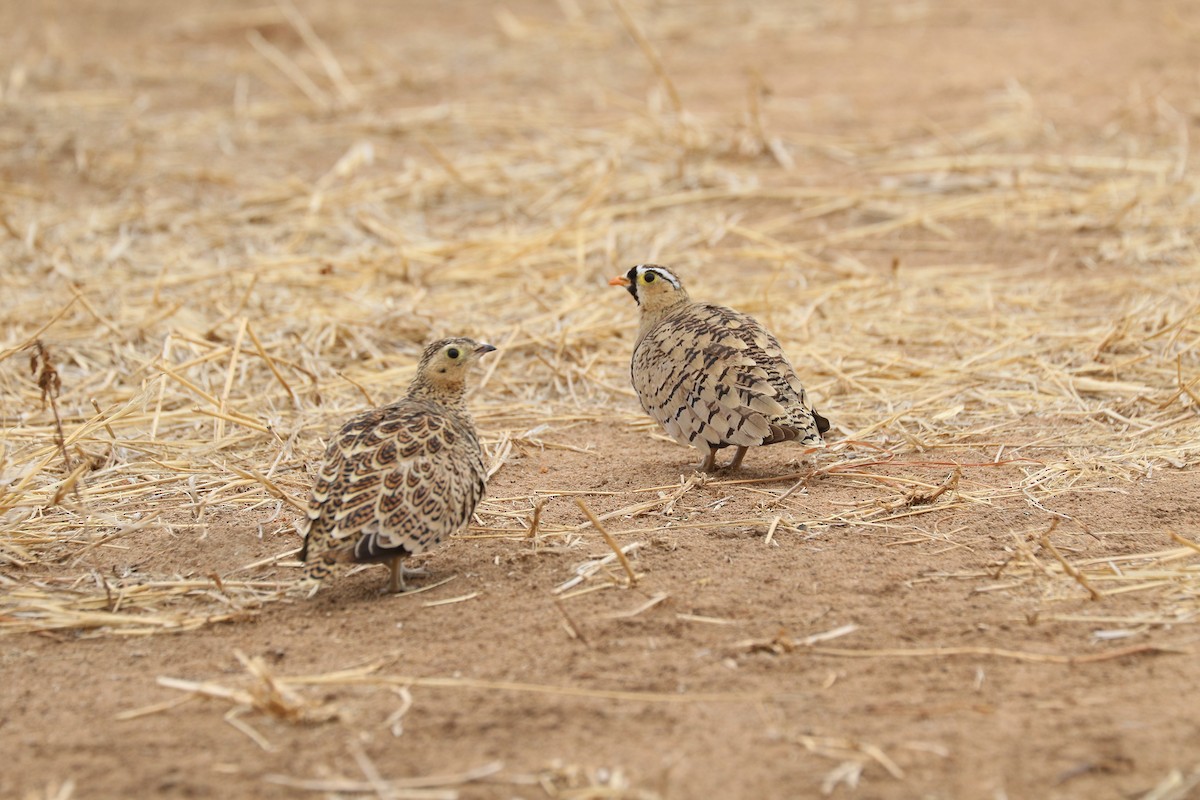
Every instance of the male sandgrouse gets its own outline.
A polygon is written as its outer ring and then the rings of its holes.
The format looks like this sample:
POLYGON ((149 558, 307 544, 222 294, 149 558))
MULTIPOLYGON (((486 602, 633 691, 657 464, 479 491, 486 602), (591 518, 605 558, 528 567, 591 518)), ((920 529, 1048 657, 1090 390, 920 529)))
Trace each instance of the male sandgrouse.
POLYGON ((316 589, 338 562, 386 563, 391 571, 390 592, 404 590, 403 557, 423 552, 468 523, 485 490, 486 471, 479 441, 464 402, 465 377, 470 364, 496 348, 464 337, 439 340, 426 348, 404 399, 359 414, 344 425, 329 445, 311 492, 307 512, 308 526, 300 558, 304 563, 304 578, 316 589))
POLYGON ((776 338, 749 315, 718 305, 692 301, 676 275, 660 265, 638 265, 609 282, 626 288, 640 306, 640 324, 631 362, 632 383, 644 410, 660 423, 676 442, 696 447, 704 458, 698 469, 705 472, 713 471, 717 450, 731 445, 738 449, 726 469, 738 469, 748 447, 794 441, 818 446, 830 423, 810 405, 806 392, 776 338))

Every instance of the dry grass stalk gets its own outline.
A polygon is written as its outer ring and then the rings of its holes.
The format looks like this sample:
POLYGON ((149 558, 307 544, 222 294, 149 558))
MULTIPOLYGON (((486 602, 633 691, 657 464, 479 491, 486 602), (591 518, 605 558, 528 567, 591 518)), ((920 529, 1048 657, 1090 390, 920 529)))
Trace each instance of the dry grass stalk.
POLYGON ((646 601, 631 609, 617 612, 612 612, 606 616, 610 619, 631 619, 656 606, 669 598, 669 594, 664 592, 659 592, 650 597, 646 601))
POLYGON ((791 739, 813 753, 841 761, 841 765, 827 775, 822 784, 822 792, 827 795, 832 793, 835 787, 840 783, 846 783, 850 789, 856 788, 864 766, 868 763, 873 762, 880 766, 894 779, 903 780, 905 775, 903 771, 882 749, 873 744, 840 737, 815 736, 807 734, 795 734, 791 739))
POLYGON ((526 538, 532 540, 536 545, 541 519, 541 513, 547 501, 543 498, 539 498, 535 503, 526 535, 526 538))
MULTIPOLYGON (((275 675, 261 657, 249 657, 235 649, 234 654, 252 680, 248 688, 229 687, 211 682, 182 680, 163 676, 158 679, 159 685, 208 698, 228 701, 234 705, 227 720, 265 749, 271 749, 253 730, 235 720, 237 715, 252 710, 293 723, 307 723, 324 722, 336 718, 337 710, 324 704, 315 703, 304 697, 291 684, 275 675)), ((146 708, 126 713, 125 717, 135 717, 149 712, 146 708)))
POLYGON ((821 655, 850 658, 936 658, 968 655, 992 657, 1034 663, 1077 665, 1120 659, 1140 655, 1190 654, 1191 651, 1153 645, 1138 645, 1099 653, 1079 655, 1044 654, 989 647, 956 647, 859 650, 823 647, 811 647, 810 652, 821 655))
POLYGON ((609 0, 626 30, 636 42, 658 78, 662 83, 669 96, 675 115, 683 114, 683 104, 678 92, 668 75, 657 52, 625 8, 621 0, 609 0))
POLYGON ((36 632, 59 631, 95 632, 91 634, 142 635, 185 632, 215 623, 247 620, 256 615, 263 604, 278 599, 287 584, 261 581, 223 581, 219 592, 211 580, 202 581, 190 580, 141 582, 122 580, 113 585, 106 582, 100 592, 72 586, 63 587, 54 582, 44 585, 35 584, 8 586, 0 593, 0 636, 36 632))
POLYGON ((294 5, 290 0, 277 0, 278 7, 288 21, 300 36, 304 43, 317 57, 326 73, 340 95, 342 102, 348 105, 356 105, 359 100, 359 93, 347 77, 338 60, 331 49, 317 34, 307 19, 294 5))
POLYGON ((567 610, 559 597, 552 597, 553 605, 563 618, 564 622, 564 627, 571 638, 575 639, 590 647, 588 640, 577 623, 567 610))
POLYGON ((1139 800, 1186 800, 1194 795, 1195 790, 1200 786, 1200 765, 1198 765, 1185 774, 1183 770, 1174 769, 1152 789, 1141 796, 1139 800))
POLYGON ((329 794, 370 794, 402 800, 457 800, 462 794, 454 787, 465 786, 493 778, 503 771, 503 764, 495 761, 458 774, 433 775, 416 778, 384 779, 375 768, 360 755, 356 760, 364 773, 369 773, 367 780, 345 779, 305 779, 273 774, 264 776, 263 780, 268 783, 300 791, 329 794))
MULTIPOLYGON (((311 702, 300 692, 303 686, 360 686, 386 688, 427 688, 466 691, 500 692, 611 701, 659 703, 761 703, 769 696, 762 693, 720 693, 702 692, 681 694, 633 691, 448 677, 381 674, 382 662, 316 675, 282 676, 269 671, 261 659, 253 658, 242 661, 254 680, 249 689, 207 681, 191 681, 162 676, 157 680, 160 685, 198 696, 225 701, 240 709, 253 710, 295 723, 323 722, 337 717, 337 708, 311 702)), ((134 718, 171 709, 175 704, 162 703, 122 713, 124 718, 134 718)))
POLYGON ((479 592, 472 592, 465 595, 449 598, 424 602, 422 607, 430 608, 445 605, 455 604, 468 601, 479 597, 479 592))
POLYGON ((606 543, 610 547, 625 573, 627 578, 627 586, 631 588, 636 586, 638 577, 633 568, 626 554, 596 516, 580 497, 576 496, 574 500, 582 512, 587 516, 591 523, 601 535, 606 543))
MULTIPOLYGON (((1038 615, 1041 619, 1097 624, 1123 624, 1131 629, 1151 625, 1177 625, 1200 620, 1197 599, 1200 595, 1200 546, 1172 531, 1167 532, 1170 539, 1183 546, 1069 560, 1048 538, 1047 531, 1023 535, 1013 531, 1012 539, 1016 553, 986 571, 934 576, 930 579, 988 579, 976 591, 1033 591, 1043 606, 1069 604, 1079 599, 1079 588, 1083 588, 1089 600, 1130 595, 1144 596, 1145 600, 1132 607, 1083 613, 1044 610, 1038 615), (1053 556, 1054 562, 1043 563, 1030 545, 1031 540, 1053 556)), ((1052 520, 1051 532, 1057 527, 1052 520)))
MULTIPOLYGON (((1053 544, 1049 538, 1054 526, 1053 524, 1050 530, 1039 539, 1042 547, 1049 551, 1061 565, 1064 571, 1088 591, 1092 600, 1099 600, 1104 596, 1088 580, 1079 570, 1072 566, 1069 562, 1053 544)), ((1059 522, 1055 518, 1054 523, 1059 522)))
MULTIPOLYGON (((36 382, 41 394, 42 407, 49 405, 52 411, 55 425, 55 441, 67 470, 71 470, 72 466, 67 451, 57 401, 62 389, 62 380, 51 358, 49 351, 40 340, 35 340, 29 362, 30 373, 36 377, 36 382)), ((56 504, 60 498, 61 490, 56 495, 56 504)))
MULTIPOLYGON (((825 632, 810 635, 798 640, 793 639, 786 631, 780 630, 773 637, 743 640, 729 646, 730 651, 736 653, 746 652, 750 653, 763 652, 780 655, 794 651, 798 647, 811 647, 820 642, 827 641, 851 634, 858 630, 859 626, 851 623, 825 632)), ((714 620, 703 620, 711 622, 714 620)))

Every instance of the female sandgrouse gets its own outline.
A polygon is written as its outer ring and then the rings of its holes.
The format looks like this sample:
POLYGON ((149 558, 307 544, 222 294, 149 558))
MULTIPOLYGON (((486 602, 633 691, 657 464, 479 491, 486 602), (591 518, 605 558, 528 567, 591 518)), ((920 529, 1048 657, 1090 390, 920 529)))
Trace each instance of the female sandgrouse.
POLYGON ((391 570, 390 592, 404 590, 403 557, 423 552, 468 523, 485 490, 486 473, 481 447, 463 399, 468 365, 495 348, 463 337, 439 340, 426 348, 404 399, 360 414, 346 423, 330 443, 312 489, 307 511, 308 526, 300 558, 304 563, 304 577, 316 589, 338 562, 385 562, 391 570))
POLYGON ((703 457, 699 470, 713 471, 717 449, 733 446, 738 449, 726 469, 738 469, 748 447, 796 440, 808 446, 820 444, 830 423, 812 408, 802 385, 776 338, 750 316, 719 305, 693 302, 677 277, 668 269, 655 265, 638 265, 609 282, 626 288, 640 306, 640 324, 631 362, 631 381, 645 411, 658 421, 676 442, 696 447, 703 457))

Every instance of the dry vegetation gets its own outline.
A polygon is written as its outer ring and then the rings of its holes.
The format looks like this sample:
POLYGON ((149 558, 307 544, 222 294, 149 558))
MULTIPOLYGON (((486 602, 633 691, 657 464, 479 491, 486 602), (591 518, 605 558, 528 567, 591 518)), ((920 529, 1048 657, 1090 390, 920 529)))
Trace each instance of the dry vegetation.
MULTIPOLYGON (((639 552, 672 538, 753 529, 729 548, 856 536, 895 555, 922 548, 908 584, 948 604, 968 592, 1008 599, 1007 617, 1059 624, 1039 648, 1019 636, 960 647, 942 637, 857 641, 853 622, 774 634, 769 626, 727 637, 733 652, 882 661, 977 656, 1051 666, 1136 658, 1189 659, 1200 607, 1200 551, 1195 472, 1200 460, 1200 188, 1191 147, 1197 108, 1175 108, 1165 96, 1123 99, 1100 127, 1081 122, 1004 74, 964 117, 943 124, 911 114, 861 121, 829 99, 797 97, 754 71, 688 93, 681 40, 700 47, 787 26, 835 39, 849 28, 902 30, 938 15, 924 4, 769 5, 748 17, 715 4, 700 13, 671 3, 563 3, 547 9, 496 8, 490 18, 430 23, 393 58, 379 18, 311 3, 144 14, 125 53, 81 43, 81 29, 136 20, 134 2, 55 22, 47 7, 3 36, 0 142, 0 644, 16 653, 48 634, 57 642, 166 634, 172 643, 219 625, 278 624, 307 612, 295 592, 296 513, 328 431, 365 404, 389 400, 407 382, 422 344, 440 334, 469 334, 498 345, 471 402, 498 480, 468 534, 492 557, 519 552, 548 558, 536 602, 559 612, 557 637, 589 638, 578 615, 649 616, 666 608, 686 625, 723 622, 679 605, 669 585, 630 590, 643 575, 639 552), (754 313, 778 334, 836 427, 827 450, 806 461, 787 451, 749 454, 747 476, 678 476, 691 454, 666 443, 638 410, 626 377, 635 316, 627 295, 603 285, 607 276, 647 260, 671 264, 691 280, 692 293, 754 313), (1164 521, 1122 515, 1157 485, 1179 502, 1164 521), (544 471, 555 452, 577 465, 570 484, 544 471), (241 537, 246 546, 205 555, 216 536, 241 537), (966 548, 979 557, 939 564, 938 554, 966 548), (611 554, 597 528, 630 556, 611 554)), ((315 724, 338 717, 337 698, 312 687, 394 688, 402 704, 389 723, 398 731, 417 688, 668 704, 748 700, 750 693, 625 689, 566 670, 556 680, 522 681, 410 671, 386 658, 352 666, 333 654, 298 674, 239 651, 238 676, 143 675, 174 693, 123 704, 125 720, 146 720, 202 694, 229 705, 229 724, 268 749, 252 718, 315 724)), ((652 797, 660 791, 620 770, 495 764, 418 779, 385 778, 361 748, 342 776, 266 775, 264 785, 342 796, 455 797, 487 785, 534 797, 652 797)), ((899 798, 916 791, 892 756, 858 738, 795 733, 791 745, 830 758, 803 792, 850 791, 866 773, 899 798)), ((1194 762, 1133 775, 1148 797, 1184 797, 1197 780, 1194 762)), ((433 577, 425 607, 470 602, 480 593, 433 577)), ((48 771, 53 793, 71 795, 73 775, 48 771)))

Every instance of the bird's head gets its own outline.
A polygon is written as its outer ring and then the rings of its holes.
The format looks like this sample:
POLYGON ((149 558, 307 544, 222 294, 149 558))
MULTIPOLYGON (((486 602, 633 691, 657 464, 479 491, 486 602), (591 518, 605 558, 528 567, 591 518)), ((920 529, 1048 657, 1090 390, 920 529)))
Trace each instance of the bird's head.
POLYGON ((679 279, 671 270, 659 265, 645 264, 631 267, 625 275, 614 277, 609 281, 609 285, 625 287, 637 302, 644 312, 658 310, 688 299, 688 296, 679 279))
POLYGON ((418 365, 414 386, 421 385, 447 390, 462 392, 468 367, 485 354, 497 350, 494 346, 464 337, 456 337, 438 340, 427 346, 418 365))

